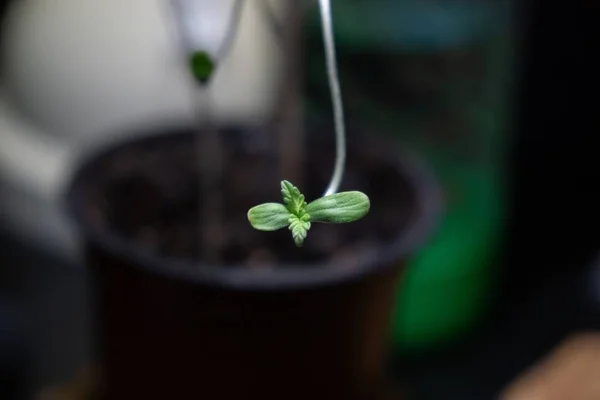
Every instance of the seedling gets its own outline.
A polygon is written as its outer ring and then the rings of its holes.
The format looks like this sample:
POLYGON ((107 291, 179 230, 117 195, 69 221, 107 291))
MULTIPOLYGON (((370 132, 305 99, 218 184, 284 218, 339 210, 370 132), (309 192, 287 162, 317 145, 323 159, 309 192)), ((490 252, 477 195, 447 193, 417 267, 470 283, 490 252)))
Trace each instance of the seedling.
POLYGON ((281 185, 284 204, 276 203, 267 203, 253 207, 248 212, 248 220, 255 229, 263 231, 275 231, 287 227, 291 231, 295 244, 301 248, 313 222, 332 223, 347 223, 356 221, 364 217, 370 209, 370 201, 367 195, 361 192, 355 191, 336 193, 341 182, 344 170, 346 155, 346 142, 342 101, 336 62, 331 13, 331 7, 330 0, 319 0, 321 14, 328 75, 332 98, 336 138, 336 160, 332 177, 323 197, 307 204, 304 195, 293 185, 288 181, 282 181, 281 185))
POLYGON ((362 218, 370 211, 370 201, 367 195, 358 191, 342 192, 324 196, 307 204, 305 197, 293 184, 285 180, 280 183, 284 203, 266 203, 251 208, 248 212, 248 220, 255 229, 262 231, 275 231, 287 227, 291 231, 294 242, 298 247, 302 247, 313 222, 330 223, 347 223, 356 221, 362 218))

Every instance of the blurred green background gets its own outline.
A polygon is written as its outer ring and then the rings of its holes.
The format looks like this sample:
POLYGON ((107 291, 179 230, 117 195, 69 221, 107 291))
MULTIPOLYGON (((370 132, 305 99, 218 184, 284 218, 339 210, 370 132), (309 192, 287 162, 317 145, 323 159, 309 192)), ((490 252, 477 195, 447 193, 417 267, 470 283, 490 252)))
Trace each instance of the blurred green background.
MULTIPOLYGON (((503 231, 506 203, 504 172, 509 136, 508 98, 511 88, 513 47, 511 42, 514 32, 511 1, 344 0, 333 3, 333 18, 341 83, 348 123, 374 127, 420 153, 430 164, 443 190, 445 206, 440 228, 427 247, 412 259, 398 291, 392 334, 397 351, 419 351, 446 344, 476 327, 490 309, 497 289, 496 256, 503 231)), ((305 28, 305 82, 307 93, 306 107, 309 114, 318 118, 331 118, 330 94, 324 70, 325 63, 319 16, 315 7, 309 16, 305 28)))

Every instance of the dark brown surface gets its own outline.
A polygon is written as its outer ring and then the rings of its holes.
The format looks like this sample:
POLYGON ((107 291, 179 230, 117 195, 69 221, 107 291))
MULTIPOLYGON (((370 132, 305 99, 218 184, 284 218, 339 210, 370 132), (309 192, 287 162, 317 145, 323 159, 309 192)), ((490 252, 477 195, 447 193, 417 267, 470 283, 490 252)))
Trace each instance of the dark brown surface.
POLYGON ((115 259, 96 249, 90 249, 89 259, 97 277, 100 311, 101 360, 106 367, 108 399, 154 398, 186 399, 196 395, 200 398, 223 399, 239 399, 246 395, 264 399, 304 399, 309 398, 372 399, 380 385, 384 370, 384 346, 396 280, 400 269, 395 268, 360 281, 314 289, 261 292, 235 291, 168 280, 162 277, 146 273, 130 263, 115 259))
MULTIPOLYGON (((600 398, 600 385, 597 378, 600 373, 600 332, 580 332, 570 336, 557 346, 543 359, 520 375, 504 389, 498 398, 504 400, 561 400, 565 399, 580 400, 592 400, 600 398)), ((91 399, 94 391, 94 376, 87 371, 80 376, 66 384, 44 390, 37 396, 37 400, 84 400, 91 399)), ((403 398, 403 392, 397 388, 389 388, 380 400, 398 400, 403 398)))
MULTIPOLYGON (((420 223, 436 213, 428 199, 437 192, 421 175, 412 176, 419 169, 403 168, 387 150, 361 144, 350 156, 351 163, 345 183, 351 188, 365 191, 371 196, 373 213, 357 223, 337 226, 314 226, 304 249, 296 249, 287 230, 273 234, 253 231, 245 218, 249 206, 281 198, 275 170, 263 152, 248 157, 247 144, 225 131, 224 136, 232 153, 226 157, 231 164, 223 182, 227 199, 228 247, 222 254, 222 265, 251 262, 251 250, 271 252, 277 262, 301 262, 301 268, 256 270, 212 268, 190 262, 184 269, 174 259, 202 260, 196 244, 198 189, 191 141, 173 139, 173 153, 164 151, 170 146, 165 140, 152 139, 143 164, 126 152, 114 154, 116 162, 93 164, 93 168, 84 168, 70 197, 77 214, 85 204, 84 223, 94 223, 87 230, 86 258, 94 277, 98 322, 99 361, 103 368, 104 399, 237 399, 244 398, 369 400, 383 395, 388 328, 395 288, 407 255, 414 247, 394 248, 394 257, 381 258, 382 250, 391 250, 390 241, 402 237, 402 229, 410 220, 409 240, 425 234, 420 223), (122 232, 120 237, 105 234, 115 230, 122 232), (319 268, 311 266, 321 261, 330 263, 319 268), (168 241, 169 231, 180 239, 168 241), (160 141, 160 151, 152 151, 160 141), (120 184, 110 178, 119 176, 120 184), (144 243, 143 252, 136 243, 144 243)), ((310 199, 318 196, 327 181, 333 148, 322 144, 314 149, 306 171, 313 185, 303 189, 310 199)))
MULTIPOLYGON (((92 371, 86 370, 81 373, 72 380, 58 384, 54 386, 48 387, 39 392, 35 398, 37 400, 96 400, 94 393, 97 393, 96 384, 97 377, 92 371)), ((374 400, 399 400, 403 399, 404 391, 396 386, 391 385, 385 392, 381 399, 371 399, 374 400)))

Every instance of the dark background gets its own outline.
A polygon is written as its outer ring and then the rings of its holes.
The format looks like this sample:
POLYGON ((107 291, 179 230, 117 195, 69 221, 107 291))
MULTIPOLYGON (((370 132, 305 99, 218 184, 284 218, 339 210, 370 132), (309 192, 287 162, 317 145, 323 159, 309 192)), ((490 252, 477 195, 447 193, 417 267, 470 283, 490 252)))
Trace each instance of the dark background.
POLYGON ((600 210, 600 173, 597 151, 597 115, 597 77, 591 72, 599 69, 592 59, 597 47, 592 44, 593 28, 599 19, 597 3, 580 1, 542 1, 528 1, 522 25, 518 87, 514 101, 516 116, 514 142, 511 147, 510 178, 510 218, 502 264, 504 275, 503 288, 494 313, 480 330, 447 347, 446 351, 396 362, 395 366, 422 399, 491 399, 523 370, 539 359, 571 333, 600 328, 600 304, 595 304, 591 297, 590 272, 598 255, 600 210))
POLYGON ((521 57, 523 61, 517 103, 517 128, 512 167, 512 226, 508 233, 508 254, 505 265, 509 272, 508 291, 516 302, 543 278, 548 280, 570 274, 588 264, 598 248, 598 227, 600 197, 596 139, 598 124, 592 117, 593 108, 597 111, 594 89, 597 85, 592 58, 597 49, 592 43, 592 28, 597 22, 598 7, 589 2, 532 1, 529 8, 521 57))

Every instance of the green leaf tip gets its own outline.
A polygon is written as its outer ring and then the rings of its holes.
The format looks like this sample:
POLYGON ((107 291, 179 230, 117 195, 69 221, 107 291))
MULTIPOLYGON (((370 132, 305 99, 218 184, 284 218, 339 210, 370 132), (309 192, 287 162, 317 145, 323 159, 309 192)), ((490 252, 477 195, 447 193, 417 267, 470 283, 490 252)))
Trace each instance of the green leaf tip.
POLYGON ((215 64, 211 56, 207 52, 203 51, 196 51, 190 55, 189 60, 189 64, 190 70, 194 78, 197 81, 202 84, 206 84, 212 76, 213 72, 215 68, 215 64))
POLYGON ((305 200, 305 196, 299 191, 300 190, 288 181, 285 180, 281 182, 281 191, 285 205, 290 212, 291 213, 301 218, 306 214, 306 210, 307 204, 305 200))
POLYGON ((370 209, 370 201, 367 195, 358 191, 343 192, 325 196, 307 204, 305 197, 298 188, 285 179, 281 184, 281 192, 284 204, 276 203, 266 203, 251 208, 248 212, 248 220, 255 229, 263 231, 275 231, 287 227, 291 231, 293 239, 297 247, 302 247, 313 222, 332 223, 347 223, 356 221, 367 215, 370 209))

